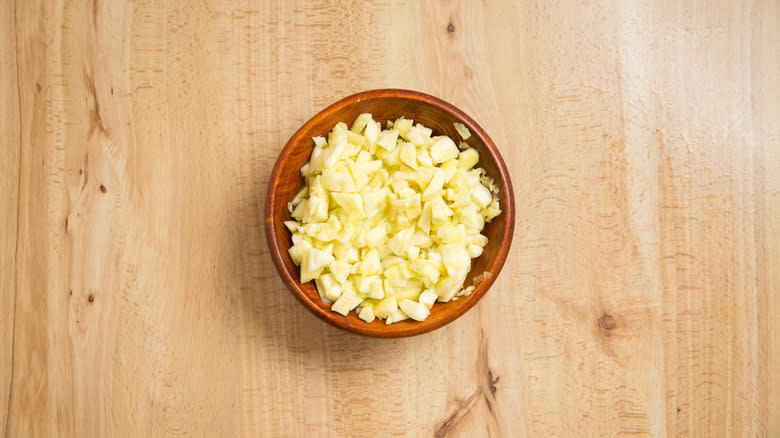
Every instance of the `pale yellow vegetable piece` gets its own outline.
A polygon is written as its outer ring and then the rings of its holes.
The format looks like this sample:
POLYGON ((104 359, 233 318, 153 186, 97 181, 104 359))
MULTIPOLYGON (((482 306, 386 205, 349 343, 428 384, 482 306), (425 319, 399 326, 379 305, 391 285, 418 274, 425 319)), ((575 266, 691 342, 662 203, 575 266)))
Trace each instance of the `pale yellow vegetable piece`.
POLYGON ((332 261, 328 267, 333 276, 337 282, 342 283, 345 281, 351 272, 352 266, 351 264, 342 258, 332 261))
POLYGON ((365 236, 366 241, 366 245, 370 247, 376 247, 382 245, 386 238, 387 234, 387 227, 385 223, 381 223, 367 232, 365 236))
POLYGON ((432 205, 430 202, 426 202, 423 208, 422 213, 418 222, 419 228, 426 234, 430 232, 430 230, 432 219, 432 205))
POLYGON ((419 299, 419 303, 424 305, 426 308, 430 309, 436 301, 438 297, 434 289, 427 289, 421 293, 419 299))
POLYGON ((399 135, 406 137, 409 131, 412 127, 413 121, 402 117, 396 120, 393 124, 392 128, 400 133, 399 135))
POLYGON ((400 309, 407 315, 411 318, 418 321, 422 321, 426 319, 430 312, 428 308, 425 305, 413 300, 405 299, 398 303, 400 309))
POLYGON ((477 245, 468 245, 466 248, 470 258, 475 258, 479 257, 482 253, 483 252, 483 248, 477 245))
POLYGON ((381 299, 385 298, 385 294, 383 285, 383 281, 378 277, 370 283, 369 298, 376 299, 381 299))
POLYGON ((454 142, 448 137, 439 137, 431 147, 430 154, 434 164, 438 164, 457 157, 460 152, 454 142))
POLYGON ((437 196, 441 196, 442 189, 445 182, 446 175, 445 171, 439 168, 434 168, 434 170, 432 178, 426 187, 424 192, 422 194, 422 199, 426 200, 430 200, 437 196))
POLYGON ((479 155, 477 151, 473 148, 469 148, 460 152, 459 156, 458 167, 462 169, 469 169, 476 165, 479 159, 479 155))
POLYGON ((377 141, 377 145, 389 151, 393 150, 396 146, 396 142, 399 135, 398 131, 394 130, 385 130, 380 133, 379 138, 377 141))
POLYGON ((352 131, 359 134, 362 133, 370 121, 373 121, 372 115, 369 113, 362 113, 355 119, 350 129, 352 131))
POLYGON ((352 310, 358 306, 363 300, 362 298, 351 291, 345 291, 333 304, 330 309, 345 316, 352 310))
POLYGON ((358 315, 360 319, 364 320, 365 322, 370 323, 374 321, 375 317, 374 310, 373 312, 373 307, 369 305, 367 305, 362 307, 358 315))
POLYGON ((456 273, 456 276, 452 277, 448 276, 441 279, 438 282, 435 289, 440 301, 445 302, 450 301, 456 294, 465 279, 466 272, 462 273, 456 273))
POLYGON ((470 258, 464 246, 456 244, 447 244, 443 245, 440 245, 440 249, 443 263, 446 268, 449 275, 451 276, 455 276, 462 272, 467 272, 470 268, 470 258))
POLYGON ((300 224, 299 222, 295 221, 284 221, 284 225, 288 228, 289 231, 294 232, 299 228, 300 224))
POLYGON ((341 166, 330 169, 326 169, 323 173, 320 180, 323 188, 332 192, 354 192, 356 189, 352 176, 346 167, 341 166))
POLYGON ((413 169, 417 169, 416 147, 411 143, 405 142, 401 144, 400 156, 400 160, 409 167, 413 169))
POLYGON ((423 145, 427 138, 424 131, 418 126, 410 128, 404 137, 412 144, 416 146, 417 145, 423 145))
POLYGON ((330 254, 318 249, 312 248, 303 254, 301 265, 301 283, 307 282, 317 277, 321 271, 323 267, 334 261, 334 257, 330 254))
POLYGON ((382 300, 374 306, 374 312, 377 317, 382 318, 386 318, 390 315, 397 310, 398 306, 395 296, 388 296, 382 300))
POLYGON ((435 224, 441 223, 447 221, 453 214, 452 210, 450 209, 440 196, 435 198, 431 202, 431 211, 432 223, 435 224))
POLYGON ((472 198, 477 205, 481 208, 487 207, 492 201, 493 197, 489 190, 481 184, 476 184, 471 188, 471 192, 472 198))
POLYGON ((326 298, 332 301, 337 300, 340 296, 342 292, 342 286, 336 282, 336 280, 332 274, 325 274, 315 279, 315 283, 318 290, 323 292, 326 298))
POLYGON ((471 294, 475 288, 476 287, 472 285, 462 289, 455 295, 458 296, 467 296, 471 294))
POLYGON ((363 201, 361 195, 354 193, 332 192, 331 195, 334 201, 346 211, 348 215, 360 218, 364 217, 363 201))
POLYGON ((304 250, 301 245, 293 245, 288 249, 288 253, 290 257, 294 264, 300 265, 304 254, 308 249, 304 250))
POLYGON ((461 136, 462 140, 466 140, 471 137, 471 133, 467 127, 461 123, 459 122, 454 122, 453 125, 455 129, 458 133, 461 136))
POLYGON ((380 272, 381 266, 377 251, 374 249, 370 249, 365 255, 361 264, 360 265, 359 272, 364 275, 378 274, 380 272))
POLYGON ((409 316, 399 309, 397 309, 389 315, 387 316, 386 320, 386 324, 390 324, 404 320, 409 318, 409 316))
POLYGON ((367 122, 367 126, 366 126, 364 134, 367 141, 369 145, 373 145, 377 142, 381 128, 379 123, 372 120, 367 122))

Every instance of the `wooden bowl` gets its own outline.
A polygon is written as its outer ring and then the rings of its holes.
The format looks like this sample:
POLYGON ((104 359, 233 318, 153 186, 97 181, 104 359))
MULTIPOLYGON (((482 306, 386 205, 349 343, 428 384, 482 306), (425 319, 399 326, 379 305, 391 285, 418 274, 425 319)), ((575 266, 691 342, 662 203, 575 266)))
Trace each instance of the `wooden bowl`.
POLYGON ((479 301, 494 281, 506 260, 513 236, 515 208, 512 187, 507 169, 493 141, 475 121, 456 107, 436 97, 413 91, 393 89, 378 89, 359 93, 345 98, 324 109, 303 125, 290 139, 278 157, 270 178, 265 206, 265 222, 266 236, 273 261, 280 276, 290 290, 309 310, 322 319, 340 328, 363 335, 378 337, 397 337, 417 335, 436 329, 456 319, 479 301), (299 269, 291 260, 287 250, 292 246, 291 235, 282 222, 291 219, 287 206, 304 183, 299 169, 309 160, 313 145, 312 136, 326 136, 337 122, 346 122, 349 126, 359 114, 368 112, 381 123, 404 116, 433 129, 435 135, 446 134, 457 141, 460 137, 453 127, 453 122, 459 122, 468 127, 472 135, 466 142, 479 152, 479 164, 499 185, 501 214, 485 226, 483 233, 490 239, 481 256, 472 260, 472 267, 463 286, 472 285, 475 278, 481 278, 470 295, 445 303, 435 303, 426 321, 405 320, 388 325, 378 319, 369 324, 358 318, 354 311, 344 316, 330 310, 330 306, 322 301, 313 282, 299 283, 299 269))

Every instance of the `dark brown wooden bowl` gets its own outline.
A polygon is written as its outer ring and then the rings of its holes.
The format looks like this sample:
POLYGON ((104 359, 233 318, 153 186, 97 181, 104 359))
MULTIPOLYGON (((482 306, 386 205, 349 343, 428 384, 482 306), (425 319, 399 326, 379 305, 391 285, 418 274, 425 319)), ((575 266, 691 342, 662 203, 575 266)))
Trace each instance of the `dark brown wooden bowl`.
POLYGON ((436 329, 456 319, 479 301, 491 286, 506 261, 513 236, 515 210, 512 186, 504 161, 490 137, 474 120, 453 105, 435 97, 414 91, 394 89, 378 89, 359 93, 345 98, 324 109, 307 122, 291 137, 280 154, 270 177, 265 206, 265 221, 266 237, 273 261, 281 278, 290 290, 309 310, 322 319, 340 328, 363 335, 378 337, 399 337, 417 335, 436 329), (313 145, 312 136, 326 136, 336 123, 343 121, 350 125, 359 114, 368 112, 381 123, 404 116, 433 129, 435 135, 445 134, 457 141, 460 137, 453 127, 453 122, 459 122, 468 127, 472 135, 466 142, 479 152, 479 164, 499 185, 501 214, 485 226, 483 233, 490 239, 481 256, 472 260, 472 267, 463 286, 472 285, 475 278, 487 273, 475 286, 475 290, 469 295, 447 303, 435 303, 426 321, 418 322, 410 319, 388 325, 378 319, 369 324, 357 317, 354 311, 344 316, 330 310, 329 305, 321 300, 313 282, 299 283, 299 269, 289 257, 288 250, 292 244, 291 235, 282 222, 291 219, 287 206, 304 183, 299 169, 309 160, 313 145))

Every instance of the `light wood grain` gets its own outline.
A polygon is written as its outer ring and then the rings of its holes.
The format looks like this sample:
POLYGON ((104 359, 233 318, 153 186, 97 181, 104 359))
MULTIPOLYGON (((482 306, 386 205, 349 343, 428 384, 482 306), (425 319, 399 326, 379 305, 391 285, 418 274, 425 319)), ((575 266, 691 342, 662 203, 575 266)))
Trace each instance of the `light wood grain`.
POLYGON ((302 1, 268 2, 209 0, 186 2, 79 0, 30 0, 0 3, 0 296, 0 429, 7 436, 604 436, 778 436, 780 430, 780 303, 780 8, 777 2, 586 2, 302 1), (488 131, 503 153, 515 185, 517 216, 514 246, 501 276, 477 307, 444 329, 410 339, 365 339, 334 329, 312 316, 285 290, 269 259, 261 220, 266 186, 275 157, 291 134, 320 108, 350 93, 379 87, 409 88, 439 96, 465 110, 488 131))

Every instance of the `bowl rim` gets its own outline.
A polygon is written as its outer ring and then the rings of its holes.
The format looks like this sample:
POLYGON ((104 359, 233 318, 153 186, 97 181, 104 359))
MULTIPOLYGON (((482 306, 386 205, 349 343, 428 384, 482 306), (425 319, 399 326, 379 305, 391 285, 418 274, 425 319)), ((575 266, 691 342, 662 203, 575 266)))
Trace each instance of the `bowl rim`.
POLYGON ((271 257, 276 270, 289 291, 310 311, 318 317, 334 326, 350 332, 371 337, 386 338, 407 337, 426 333, 444 326, 458 318, 473 307, 486 293, 495 281, 506 262, 514 235, 515 215, 514 195, 511 180, 505 163, 494 142, 480 125, 463 111, 446 101, 425 93, 406 89, 384 88, 364 91, 347 96, 327 106, 304 123, 288 140, 279 154, 269 177, 264 208, 265 234, 271 257), (501 190, 506 194, 504 210, 506 217, 501 243, 495 260, 490 270, 491 274, 480 281, 470 295, 462 298, 457 305, 437 319, 418 322, 411 326, 394 328, 394 325, 382 325, 381 328, 368 324, 361 326, 346 323, 343 316, 330 310, 325 310, 307 296, 301 288, 299 282, 284 264, 281 246, 277 235, 274 231, 275 222, 273 213, 278 201, 274 188, 275 182, 279 179, 283 160, 304 138, 305 134, 312 125, 334 112, 361 101, 383 98, 397 98, 413 100, 438 107, 451 114, 468 128, 474 136, 479 137, 495 163, 501 178, 501 190))

